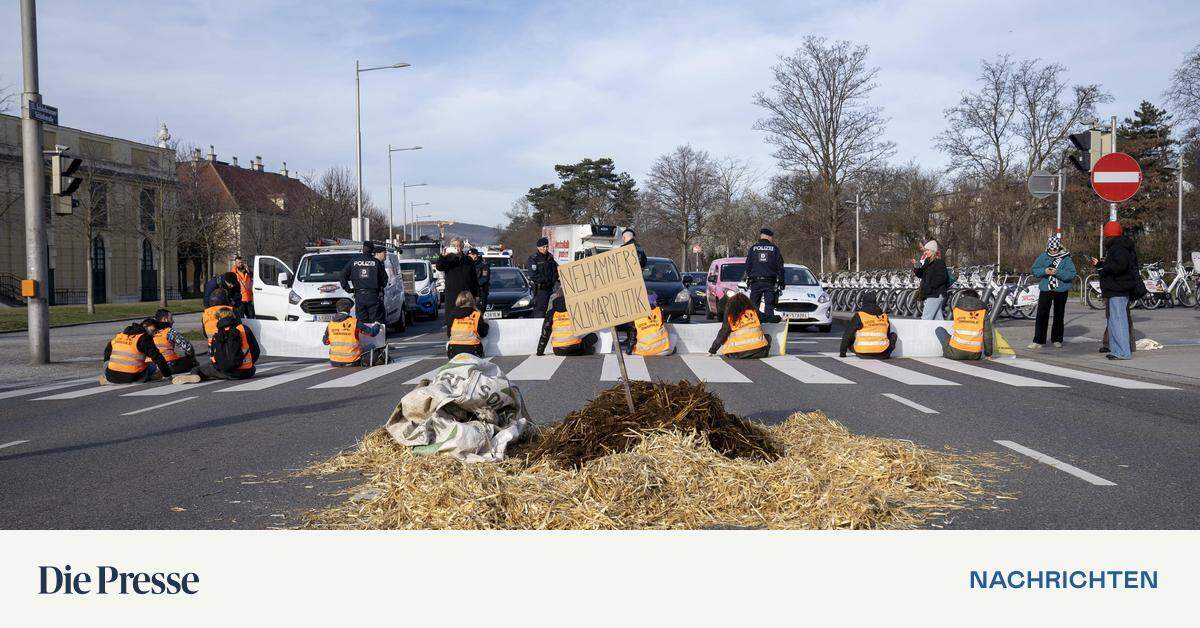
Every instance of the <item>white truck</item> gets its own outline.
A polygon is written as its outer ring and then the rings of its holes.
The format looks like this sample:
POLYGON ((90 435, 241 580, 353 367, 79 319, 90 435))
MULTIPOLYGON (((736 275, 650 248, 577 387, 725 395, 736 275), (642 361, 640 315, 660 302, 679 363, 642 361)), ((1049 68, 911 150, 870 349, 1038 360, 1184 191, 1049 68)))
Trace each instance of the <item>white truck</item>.
POLYGON ((505 249, 500 245, 486 245, 479 249, 481 258, 491 267, 507 267, 512 266, 512 255, 513 253, 511 249, 505 249))
POLYGON ((558 263, 562 264, 616 248, 621 245, 621 235, 625 228, 620 226, 588 224, 570 224, 566 225, 550 225, 543 227, 542 235, 548 239, 550 252, 558 263))
MULTIPOLYGON (((256 318, 290 321, 327 321, 333 318, 339 298, 354 298, 342 289, 339 282, 342 271, 349 262, 361 254, 363 243, 340 241, 335 244, 323 244, 307 247, 295 272, 283 261, 275 257, 263 255, 255 256, 253 286, 256 318)), ((384 290, 385 320, 387 325, 402 332, 412 320, 416 305, 415 295, 406 294, 401 274, 400 259, 393 247, 389 246, 384 265, 388 274, 388 283, 384 290)))

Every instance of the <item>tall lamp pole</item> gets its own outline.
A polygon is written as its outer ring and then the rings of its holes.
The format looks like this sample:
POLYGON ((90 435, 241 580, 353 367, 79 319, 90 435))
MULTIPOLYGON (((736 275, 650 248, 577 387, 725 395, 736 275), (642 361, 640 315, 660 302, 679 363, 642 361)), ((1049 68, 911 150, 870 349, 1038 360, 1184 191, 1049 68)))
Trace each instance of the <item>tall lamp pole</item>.
POLYGON ((356 152, 357 174, 357 186, 356 199, 358 224, 361 225, 363 204, 362 203, 362 161, 361 138, 361 98, 360 77, 361 73, 377 70, 411 67, 409 63, 398 63, 390 65, 362 68, 356 59, 355 66, 356 74, 355 79, 356 101, 356 152))
POLYGON ((860 212, 861 196, 860 192, 856 192, 855 197, 853 201, 844 201, 848 204, 853 204, 855 208, 855 272, 860 272, 860 212))
POLYGON ((426 183, 408 184, 402 182, 402 207, 404 211, 405 229, 405 238, 407 239, 412 236, 412 231, 410 228, 410 220, 411 214, 410 209, 408 206, 406 193, 408 188, 426 186, 426 183))
MULTIPOLYGON (((432 218, 433 216, 428 214, 417 216, 414 210, 413 217, 413 227, 416 232, 416 237, 419 238, 421 234, 420 233, 421 225, 419 224, 419 220, 425 218, 432 218)), ((410 209, 414 209, 419 206, 426 206, 430 204, 429 202, 424 202, 422 203, 416 203, 410 204, 410 209)))
POLYGON ((393 240, 393 191, 392 174, 393 170, 392 163, 392 153, 396 152, 418 150, 422 149, 422 146, 415 146, 403 148, 393 148, 389 143, 388 148, 388 196, 389 200, 388 225, 388 236, 389 242, 393 240))
POLYGON ((31 110, 35 104, 40 104, 37 46, 36 11, 35 0, 22 0, 20 4, 23 67, 22 120, 22 142, 27 276, 35 282, 34 293, 27 299, 27 325, 31 364, 49 364, 48 289, 48 264, 46 227, 41 205, 44 191, 43 143, 42 122, 34 118, 31 110))

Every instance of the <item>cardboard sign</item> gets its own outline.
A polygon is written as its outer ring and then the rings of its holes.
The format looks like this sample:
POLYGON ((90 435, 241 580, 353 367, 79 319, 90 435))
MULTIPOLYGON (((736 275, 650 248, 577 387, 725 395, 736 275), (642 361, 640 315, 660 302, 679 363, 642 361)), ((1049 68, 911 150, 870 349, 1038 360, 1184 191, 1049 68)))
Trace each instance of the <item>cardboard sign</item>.
POLYGON ((634 321, 649 314, 650 310, 646 289, 635 246, 620 246, 610 251, 560 265, 558 274, 565 300, 577 334, 581 334, 611 328, 617 325, 634 321))

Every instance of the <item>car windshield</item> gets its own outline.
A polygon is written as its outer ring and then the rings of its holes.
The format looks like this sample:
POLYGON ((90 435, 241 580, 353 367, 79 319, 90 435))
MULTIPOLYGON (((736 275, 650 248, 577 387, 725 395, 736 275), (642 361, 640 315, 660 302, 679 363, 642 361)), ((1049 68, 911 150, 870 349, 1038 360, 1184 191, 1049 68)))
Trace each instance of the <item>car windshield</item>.
POLYGON ((684 273, 684 277, 692 279, 694 286, 702 286, 706 285, 707 281, 707 277, 704 273, 692 272, 687 272, 689 273, 684 273))
POLYGON ((528 289, 528 284, 523 274, 520 270, 508 267, 496 267, 491 272, 490 282, 489 286, 491 290, 524 290, 528 289))
POLYGON ((411 262, 401 262, 400 265, 402 271, 413 271, 414 275, 414 281, 420 282, 426 280, 428 275, 428 267, 425 263, 411 262))
POLYGON ((665 282, 677 282, 681 281, 679 274, 673 262, 669 260, 648 260, 646 267, 642 269, 644 281, 665 282))
POLYGON ((819 284, 809 270, 802 268, 785 268, 785 284, 791 286, 815 286, 819 284))
POLYGON ((719 281, 724 282, 739 282, 743 280, 745 273, 745 263, 729 263, 720 267, 719 281))
POLYGON ((318 254, 305 257, 302 261, 297 273, 297 279, 302 282, 314 282, 339 281, 343 268, 359 254, 351 253, 342 253, 340 254, 318 254))

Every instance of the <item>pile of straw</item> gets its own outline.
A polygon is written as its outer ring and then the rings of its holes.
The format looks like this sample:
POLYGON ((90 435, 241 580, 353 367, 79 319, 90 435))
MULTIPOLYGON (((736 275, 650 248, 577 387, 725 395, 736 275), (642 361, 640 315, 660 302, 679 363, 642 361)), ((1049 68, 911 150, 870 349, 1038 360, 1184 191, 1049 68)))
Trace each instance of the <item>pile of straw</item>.
MULTIPOLYGON (((357 449, 310 468, 306 473, 322 475, 353 471, 367 476, 367 483, 352 490, 360 497, 307 515, 306 527, 350 529, 689 529, 720 527, 814 529, 912 528, 970 505, 984 494, 982 483, 964 458, 917 447, 911 442, 853 435, 820 412, 794 414, 778 427, 756 427, 732 416, 740 427, 730 428, 722 409, 717 429, 743 429, 744 441, 763 444, 757 454, 737 448, 719 452, 703 420, 685 414, 676 421, 655 420, 648 430, 617 420, 627 438, 619 442, 584 426, 587 408, 541 433, 524 450, 502 463, 467 465, 447 456, 416 456, 380 429, 368 434, 357 449), (613 453, 591 456, 597 449, 587 443, 601 443, 613 453)), ((696 400, 678 385, 653 384, 650 393, 664 395, 663 408, 706 406, 715 417, 713 402, 667 401, 670 396, 696 400)), ((594 400, 606 407, 612 390, 594 400)))

